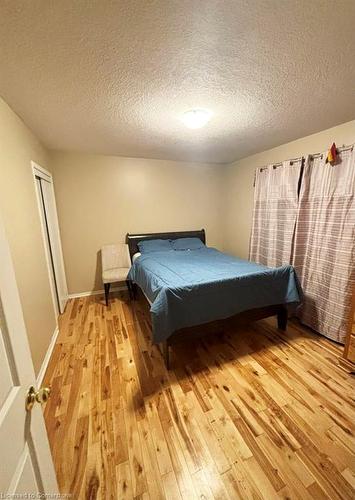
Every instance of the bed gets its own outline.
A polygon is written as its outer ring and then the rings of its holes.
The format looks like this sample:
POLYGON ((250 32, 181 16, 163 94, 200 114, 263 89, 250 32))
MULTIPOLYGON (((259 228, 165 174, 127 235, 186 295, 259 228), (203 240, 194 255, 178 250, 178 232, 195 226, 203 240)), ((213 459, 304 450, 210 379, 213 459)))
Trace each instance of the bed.
POLYGON ((185 338, 191 328, 199 329, 200 333, 207 330, 208 326, 215 325, 228 319, 243 318, 253 321, 272 316, 277 316, 278 328, 285 330, 287 326, 288 309, 300 303, 301 291, 293 266, 288 265, 277 268, 271 268, 231 256, 205 245, 206 241, 205 231, 192 231, 138 234, 127 234, 127 241, 132 262, 132 266, 128 276, 132 283, 140 288, 149 303, 152 322, 152 340, 155 345, 160 343, 167 368, 169 368, 169 347, 174 343, 185 338), (140 254, 138 245, 148 241, 153 245, 155 240, 168 240, 172 245, 189 240, 191 237, 201 243, 189 248, 167 249, 163 246, 162 250, 140 254))

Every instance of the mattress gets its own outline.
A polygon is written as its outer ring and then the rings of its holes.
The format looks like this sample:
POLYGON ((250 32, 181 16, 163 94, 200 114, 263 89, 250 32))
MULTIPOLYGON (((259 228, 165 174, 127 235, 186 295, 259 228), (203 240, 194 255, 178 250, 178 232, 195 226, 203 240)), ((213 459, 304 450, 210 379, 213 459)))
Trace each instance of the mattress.
POLYGON ((139 285, 151 305, 153 342, 158 343, 167 339, 176 330, 230 317, 246 310, 280 304, 298 304, 301 299, 301 289, 294 268, 290 265, 275 268, 271 268, 231 256, 212 248, 205 247, 195 250, 175 250, 143 254, 135 259, 128 276, 131 280, 139 285))

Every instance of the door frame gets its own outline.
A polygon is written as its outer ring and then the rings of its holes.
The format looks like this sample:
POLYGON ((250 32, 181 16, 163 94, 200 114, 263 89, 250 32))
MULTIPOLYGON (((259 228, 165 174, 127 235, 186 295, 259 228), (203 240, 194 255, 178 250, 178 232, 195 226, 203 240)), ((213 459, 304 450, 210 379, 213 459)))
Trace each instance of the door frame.
MULTIPOLYGON (((32 160, 31 165, 36 196, 39 214, 43 244, 44 246, 47 269, 51 292, 57 327, 58 325, 58 321, 57 319, 60 313, 57 297, 57 292, 54 281, 52 278, 52 274, 54 271, 52 265, 52 259, 48 249, 47 243, 48 239, 47 229, 45 226, 42 215, 43 208, 42 201, 38 193, 36 177, 38 177, 50 183, 52 195, 54 200, 54 209, 59 236, 60 243, 61 243, 61 239, 55 194, 54 189, 53 177, 51 173, 32 160)), ((60 244, 61 249, 60 253, 61 265, 63 272, 62 279, 65 284, 66 300, 68 300, 68 290, 62 248, 62 244, 60 244)))

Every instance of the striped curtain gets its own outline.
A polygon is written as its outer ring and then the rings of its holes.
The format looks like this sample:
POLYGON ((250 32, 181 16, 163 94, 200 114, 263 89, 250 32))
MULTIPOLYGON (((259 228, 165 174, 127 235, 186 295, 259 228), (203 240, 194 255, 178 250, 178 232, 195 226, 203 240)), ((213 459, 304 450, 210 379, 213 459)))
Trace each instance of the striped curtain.
POLYGON ((302 322, 329 338, 339 342, 344 342, 350 310, 352 290, 355 282, 355 152, 353 148, 341 152, 337 164, 333 166, 326 162, 326 154, 315 157, 308 157, 305 164, 300 194, 295 236, 293 262, 304 292, 304 302, 298 313, 302 322))
POLYGON ((249 259, 258 263, 273 267, 291 263, 294 231, 297 216, 298 200, 298 187, 302 163, 302 159, 283 162, 284 163, 257 169, 255 175, 254 208, 249 254, 249 259))

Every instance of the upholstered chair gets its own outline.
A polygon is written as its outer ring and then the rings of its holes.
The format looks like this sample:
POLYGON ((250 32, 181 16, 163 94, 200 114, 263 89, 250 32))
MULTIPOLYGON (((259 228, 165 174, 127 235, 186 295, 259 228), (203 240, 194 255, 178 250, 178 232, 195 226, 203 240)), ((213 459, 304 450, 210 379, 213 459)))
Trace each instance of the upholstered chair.
POLYGON ((109 291, 111 283, 121 282, 126 281, 130 298, 132 295, 132 289, 131 284, 127 277, 129 271, 131 266, 130 256, 129 254, 128 245, 124 244, 115 244, 113 245, 106 245, 101 248, 102 266, 102 280, 104 285, 106 306, 108 306, 109 291))

